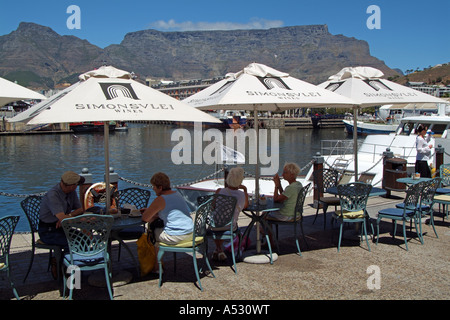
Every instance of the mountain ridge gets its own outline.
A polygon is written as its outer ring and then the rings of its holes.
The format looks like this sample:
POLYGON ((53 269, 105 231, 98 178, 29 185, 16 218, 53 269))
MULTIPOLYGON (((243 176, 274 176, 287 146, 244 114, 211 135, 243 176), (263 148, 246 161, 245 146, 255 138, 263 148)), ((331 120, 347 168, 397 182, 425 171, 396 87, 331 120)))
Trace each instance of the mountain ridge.
POLYGON ((384 72, 386 77, 399 75, 382 61, 370 55, 370 47, 366 41, 329 33, 327 25, 308 25, 256 30, 202 31, 163 32, 151 29, 132 32, 126 34, 120 44, 111 44, 103 49, 75 36, 58 34, 49 27, 27 22, 21 22, 16 30, 6 35, 0 36, 0 76, 7 78, 19 77, 19 83, 34 87, 51 88, 62 82, 74 83, 78 80, 77 75, 107 64, 136 73, 142 81, 146 78, 162 78, 170 80, 203 79, 222 76, 229 72, 236 72, 253 62, 264 64, 311 83, 318 84, 345 67, 362 65, 374 67, 384 72))

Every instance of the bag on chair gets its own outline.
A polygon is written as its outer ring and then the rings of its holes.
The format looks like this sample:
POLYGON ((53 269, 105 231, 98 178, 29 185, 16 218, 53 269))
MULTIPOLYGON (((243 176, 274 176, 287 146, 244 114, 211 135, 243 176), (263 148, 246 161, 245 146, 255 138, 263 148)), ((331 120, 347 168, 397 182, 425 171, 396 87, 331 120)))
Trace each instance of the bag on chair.
POLYGON ((156 262, 156 253, 154 245, 149 241, 147 233, 143 233, 137 241, 137 249, 140 268, 141 277, 142 277, 150 273, 153 269, 156 262))

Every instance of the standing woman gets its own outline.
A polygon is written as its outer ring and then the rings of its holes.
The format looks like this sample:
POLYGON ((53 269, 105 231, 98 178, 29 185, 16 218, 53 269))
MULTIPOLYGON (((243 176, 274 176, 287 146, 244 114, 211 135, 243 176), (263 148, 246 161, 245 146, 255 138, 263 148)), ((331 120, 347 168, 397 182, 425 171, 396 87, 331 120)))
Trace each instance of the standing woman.
POLYGON ((417 153, 416 157, 415 170, 418 174, 419 172, 421 177, 431 178, 431 172, 427 161, 431 159, 431 150, 433 146, 429 143, 431 138, 431 135, 426 135, 427 131, 427 127, 423 126, 424 125, 419 125, 417 129, 416 146, 417 153))

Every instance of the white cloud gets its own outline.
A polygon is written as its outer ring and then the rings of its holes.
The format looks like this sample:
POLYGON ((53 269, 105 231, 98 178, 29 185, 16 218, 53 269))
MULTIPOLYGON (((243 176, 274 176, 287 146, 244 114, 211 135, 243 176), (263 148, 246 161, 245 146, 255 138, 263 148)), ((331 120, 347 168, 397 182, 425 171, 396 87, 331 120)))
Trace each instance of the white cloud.
POLYGON ((279 20, 270 20, 254 18, 247 23, 221 22, 191 22, 193 21, 177 22, 172 19, 165 21, 160 20, 153 22, 149 24, 149 28, 156 29, 162 31, 197 31, 226 30, 249 29, 265 29, 281 27, 283 26, 283 21, 279 20))

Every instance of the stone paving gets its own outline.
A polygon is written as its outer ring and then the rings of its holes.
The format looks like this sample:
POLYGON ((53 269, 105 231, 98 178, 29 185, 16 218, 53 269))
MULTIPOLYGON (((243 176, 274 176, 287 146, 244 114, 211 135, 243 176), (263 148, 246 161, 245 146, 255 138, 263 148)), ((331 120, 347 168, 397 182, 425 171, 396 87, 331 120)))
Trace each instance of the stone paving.
MULTIPOLYGON (((310 205, 313 201, 308 197, 305 202, 304 225, 307 244, 301 239, 302 257, 297 254, 291 226, 280 228, 280 252, 274 264, 252 264, 241 262, 237 264, 237 275, 231 268, 231 257, 224 263, 212 262, 215 278, 210 274, 202 274, 201 280, 204 291, 198 290, 191 257, 183 254, 177 254, 177 271, 173 271, 173 259, 171 253, 164 256, 165 268, 162 287, 158 289, 158 275, 149 275, 140 278, 127 252, 122 249, 121 260, 117 261, 118 246, 113 244, 112 250, 114 277, 114 300, 214 300, 218 301, 241 300, 291 300, 432 300, 449 299, 450 287, 449 257, 450 221, 443 218, 442 213, 437 213, 436 226, 439 238, 435 236, 430 225, 424 224, 424 244, 420 243, 414 232, 408 232, 409 251, 405 250, 401 228, 397 228, 397 235, 394 240, 389 233, 392 229, 390 221, 383 220, 380 226, 380 239, 378 245, 369 240, 371 252, 364 241, 344 239, 339 254, 337 250, 338 228, 331 228, 329 217, 334 208, 329 208, 327 228, 323 230, 323 217, 321 210, 316 223, 312 223, 316 211, 310 205), (379 282, 374 280, 379 273, 379 282)), ((62 281, 55 281, 47 270, 48 251, 37 249, 34 264, 27 281, 23 283, 30 256, 31 234, 14 234, 11 250, 11 261, 16 288, 22 300, 61 300, 62 281)), ((107 289, 92 285, 88 278, 102 277, 97 271, 82 274, 81 289, 74 292, 74 300, 108 300, 107 289)), ((402 200, 402 193, 393 193, 392 198, 374 197, 369 199, 368 211, 373 219, 380 209, 393 206, 402 200)), ((0 281, 0 300, 15 300, 4 276, 0 281)), ((238 224, 243 228, 250 222, 242 213, 238 224)), ((254 250, 255 238, 253 229, 251 237, 252 244, 249 250, 254 250)), ((127 243, 136 252, 135 240, 127 243)), ((354 230, 349 226, 347 234, 354 230)))

